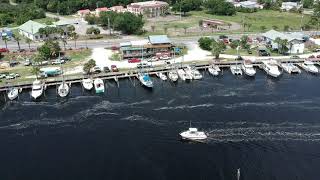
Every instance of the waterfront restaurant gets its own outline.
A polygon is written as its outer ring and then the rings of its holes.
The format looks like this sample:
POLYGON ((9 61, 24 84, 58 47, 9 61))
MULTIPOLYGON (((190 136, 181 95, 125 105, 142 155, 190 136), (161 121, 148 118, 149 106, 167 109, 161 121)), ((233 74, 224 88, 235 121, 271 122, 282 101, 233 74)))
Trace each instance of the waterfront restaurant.
POLYGON ((120 43, 120 52, 122 56, 123 59, 134 58, 146 58, 154 56, 156 56, 159 58, 162 56, 170 56, 172 51, 173 46, 169 38, 165 35, 155 35, 153 36, 149 36, 148 39, 143 40, 126 42, 124 43, 120 43))

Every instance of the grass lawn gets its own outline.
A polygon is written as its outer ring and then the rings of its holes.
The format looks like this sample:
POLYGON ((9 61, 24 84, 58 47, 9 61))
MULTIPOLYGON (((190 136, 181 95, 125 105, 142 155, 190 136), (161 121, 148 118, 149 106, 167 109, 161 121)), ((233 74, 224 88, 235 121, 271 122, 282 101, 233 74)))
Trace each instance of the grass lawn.
POLYGON ((33 21, 44 24, 51 25, 54 23, 52 22, 56 22, 56 19, 49 17, 45 17, 47 18, 36 19, 33 21))

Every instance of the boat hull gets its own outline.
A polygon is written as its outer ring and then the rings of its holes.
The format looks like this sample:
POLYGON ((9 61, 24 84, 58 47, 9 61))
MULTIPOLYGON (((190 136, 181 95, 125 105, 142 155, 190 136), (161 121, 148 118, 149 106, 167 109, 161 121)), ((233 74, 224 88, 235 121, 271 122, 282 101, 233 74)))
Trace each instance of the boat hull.
POLYGON ((70 89, 68 85, 64 83, 62 83, 58 88, 58 93, 60 97, 64 97, 68 96, 70 89))

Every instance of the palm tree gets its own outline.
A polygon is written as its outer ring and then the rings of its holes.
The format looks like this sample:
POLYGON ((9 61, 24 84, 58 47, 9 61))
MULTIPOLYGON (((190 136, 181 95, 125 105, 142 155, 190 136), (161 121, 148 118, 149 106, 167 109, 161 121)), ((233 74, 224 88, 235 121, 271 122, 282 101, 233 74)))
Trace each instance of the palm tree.
POLYGON ((217 42, 214 40, 212 43, 212 50, 211 52, 213 56, 215 56, 216 59, 219 59, 219 55, 226 49, 226 47, 224 43, 224 42, 221 41, 217 42))
POLYGON ((276 25, 274 25, 271 27, 275 30, 278 30, 280 28, 276 25))
POLYGON ((31 73, 35 75, 36 76, 36 80, 37 79, 40 72, 40 68, 37 66, 33 66, 31 70, 31 73))
POLYGON ((155 25, 151 25, 152 32, 156 31, 155 30, 155 25))
POLYGON ((6 50, 7 49, 8 49, 7 45, 7 41, 10 39, 6 36, 3 36, 2 39, 5 43, 6 50))
POLYGON ((25 43, 27 43, 29 48, 30 51, 31 49, 30 45, 32 41, 32 40, 28 38, 25 40, 25 43))
POLYGON ((280 41, 281 47, 281 53, 284 54, 288 49, 287 45, 288 47, 288 43, 289 44, 287 39, 284 39, 280 41))
POLYGON ((274 40, 274 43, 278 44, 277 45, 278 53, 280 53, 280 47, 281 39, 282 38, 278 37, 274 40))
POLYGON ((266 26, 260 26, 260 30, 263 32, 267 29, 266 26))
POLYGON ((21 50, 20 45, 21 38, 17 35, 13 35, 14 40, 17 42, 18 47, 19 51, 21 50))
POLYGON ((66 47, 67 41, 65 37, 61 37, 61 40, 63 44, 64 48, 65 51, 66 49, 66 47))
POLYGON ((168 28, 166 25, 164 28, 164 33, 167 34, 168 28))
POLYGON ((79 37, 79 36, 76 32, 72 32, 71 35, 71 36, 74 40, 75 48, 76 50, 76 42, 79 37))
POLYGON ((249 31, 252 25, 251 23, 247 23, 247 25, 248 31, 249 31))
POLYGON ((183 28, 184 30, 184 34, 186 35, 188 27, 184 26, 183 28))

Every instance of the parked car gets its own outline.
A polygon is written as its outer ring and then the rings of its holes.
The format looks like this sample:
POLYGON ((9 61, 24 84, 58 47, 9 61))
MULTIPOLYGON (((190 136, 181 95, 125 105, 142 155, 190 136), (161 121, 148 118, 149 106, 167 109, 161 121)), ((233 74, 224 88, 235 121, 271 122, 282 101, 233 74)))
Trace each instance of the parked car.
POLYGON ((317 55, 316 58, 320 58, 320 55, 317 55))
POLYGON ((234 60, 245 60, 240 56, 239 56, 234 60))
POLYGON ((6 75, 4 74, 0 74, 0 79, 2 79, 6 77, 6 75))
POLYGON ((318 48, 316 49, 314 49, 313 52, 320 52, 320 49, 318 48))
POLYGON ((8 52, 10 51, 6 48, 0 48, 0 53, 7 52, 8 52))
POLYGON ((252 50, 251 49, 247 49, 248 54, 252 54, 252 50))
POLYGON ((6 78, 7 80, 14 79, 16 78, 14 74, 9 74, 5 76, 7 77, 6 78))
POLYGON ((10 67, 13 67, 21 63, 17 61, 11 61, 10 63, 10 67))
POLYGON ((40 62, 33 62, 32 65, 35 65, 38 66, 36 65, 41 66, 48 65, 48 61, 42 61, 40 62))
POLYGON ((293 55, 292 57, 291 55, 291 59, 297 59, 301 58, 297 55, 293 55))
POLYGON ((53 65, 60 64, 64 64, 65 62, 65 61, 61 59, 57 59, 55 60, 54 60, 50 63, 53 65))
POLYGON ((167 60, 171 59, 171 57, 166 55, 164 55, 159 58, 162 60, 167 60))
POLYGON ((148 62, 152 62, 157 61, 160 59, 158 57, 154 56, 155 57, 150 57, 152 58, 148 59, 148 62))
POLYGON ((116 65, 111 65, 111 68, 112 72, 118 72, 119 71, 116 65))
POLYGON ((140 63, 142 61, 140 59, 136 58, 131 58, 133 59, 129 59, 128 62, 129 63, 140 63))
POLYGON ((138 65, 137 63, 137 68, 148 68, 152 67, 150 64, 146 63, 139 63, 138 65))
POLYGON ((67 56, 64 56, 59 59, 66 61, 70 61, 71 59, 71 58, 67 56))
POLYGON ((30 66, 31 65, 31 61, 28 59, 26 59, 24 63, 24 66, 30 66))
POLYGON ((105 66, 103 69, 104 72, 106 73, 110 72, 110 71, 109 67, 105 66))
POLYGON ((101 68, 97 66, 93 67, 90 71, 92 73, 101 73, 101 68))
POLYGON ((261 56, 270 56, 270 53, 265 49, 258 49, 258 55, 261 56))
POLYGON ((307 58, 311 58, 310 59, 316 58, 314 55, 312 55, 307 58))

